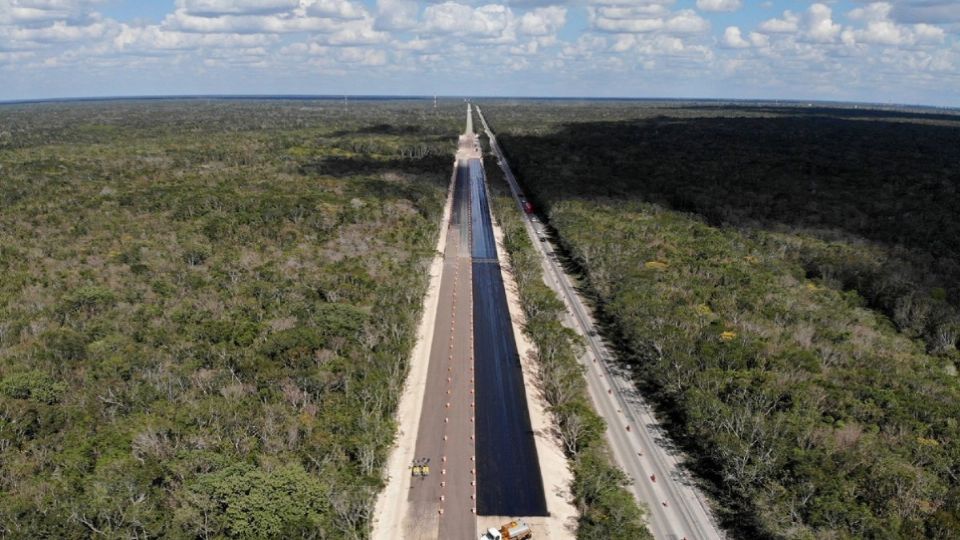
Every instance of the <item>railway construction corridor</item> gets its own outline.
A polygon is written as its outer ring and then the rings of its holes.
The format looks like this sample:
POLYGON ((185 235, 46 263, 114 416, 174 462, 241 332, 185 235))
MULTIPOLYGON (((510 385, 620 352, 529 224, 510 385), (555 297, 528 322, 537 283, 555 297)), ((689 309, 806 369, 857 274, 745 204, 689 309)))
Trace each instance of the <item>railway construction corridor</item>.
POLYGON ((461 539, 477 537, 477 514, 524 517, 546 515, 545 496, 514 337, 491 225, 481 155, 470 120, 471 112, 468 107, 467 132, 460 137, 454 181, 452 206, 446 234, 438 304, 415 447, 415 463, 428 463, 430 474, 413 478, 407 496, 407 510, 399 537, 461 539))

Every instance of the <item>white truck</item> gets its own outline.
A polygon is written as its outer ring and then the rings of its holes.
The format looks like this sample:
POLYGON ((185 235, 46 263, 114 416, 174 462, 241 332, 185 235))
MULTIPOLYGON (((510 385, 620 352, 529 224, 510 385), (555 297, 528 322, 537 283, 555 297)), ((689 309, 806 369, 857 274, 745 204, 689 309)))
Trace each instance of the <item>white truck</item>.
POLYGON ((505 524, 499 529, 491 528, 479 537, 479 540, 526 540, 532 538, 532 531, 526 523, 518 520, 505 524))

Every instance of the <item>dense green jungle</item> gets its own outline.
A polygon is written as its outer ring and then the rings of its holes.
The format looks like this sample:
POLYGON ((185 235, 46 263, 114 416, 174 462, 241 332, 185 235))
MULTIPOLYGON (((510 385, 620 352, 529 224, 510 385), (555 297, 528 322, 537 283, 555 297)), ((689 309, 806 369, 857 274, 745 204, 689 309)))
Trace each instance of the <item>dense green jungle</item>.
POLYGON ((0 538, 214 538, 367 538, 373 501, 382 484, 382 466, 396 430, 394 415, 420 313, 458 133, 462 130, 463 112, 458 101, 435 108, 427 101, 151 100, 135 101, 9 104, 0 108, 0 538))
POLYGON ((606 336, 636 373, 636 384, 654 400, 674 439, 684 448, 729 531, 742 538, 953 538, 960 529, 960 384, 957 379, 960 315, 960 116, 945 112, 747 104, 523 101, 489 101, 484 111, 522 183, 604 321, 606 336))
MULTIPOLYGON (((0 116, 0 536, 13 538, 168 537, 367 538, 387 453, 396 433, 394 415, 408 367, 463 113, 462 102, 418 100, 151 100, 2 104, 0 116)), ((733 536, 745 538, 952 538, 960 528, 960 352, 960 116, 948 112, 738 103, 496 100, 481 104, 517 175, 603 322, 604 333, 650 399, 733 536)), ((538 346, 539 378, 572 467, 581 538, 646 537, 641 514, 600 442, 603 423, 589 405, 577 360, 581 341, 557 321, 563 306, 548 288, 494 163, 487 162, 493 200, 527 320, 525 331, 538 346)))

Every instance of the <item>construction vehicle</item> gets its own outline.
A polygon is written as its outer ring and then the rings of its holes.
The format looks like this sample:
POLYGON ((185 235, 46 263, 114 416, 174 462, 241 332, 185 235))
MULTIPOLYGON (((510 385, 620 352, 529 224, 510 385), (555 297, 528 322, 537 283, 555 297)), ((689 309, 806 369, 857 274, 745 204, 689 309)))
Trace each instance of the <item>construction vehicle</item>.
POLYGON ((430 475, 429 458, 419 458, 415 459, 411 467, 412 476, 424 478, 430 475))
POLYGON ((526 523, 518 520, 519 521, 512 521, 504 525, 499 529, 491 528, 478 538, 480 540, 524 540, 532 538, 532 531, 526 523))

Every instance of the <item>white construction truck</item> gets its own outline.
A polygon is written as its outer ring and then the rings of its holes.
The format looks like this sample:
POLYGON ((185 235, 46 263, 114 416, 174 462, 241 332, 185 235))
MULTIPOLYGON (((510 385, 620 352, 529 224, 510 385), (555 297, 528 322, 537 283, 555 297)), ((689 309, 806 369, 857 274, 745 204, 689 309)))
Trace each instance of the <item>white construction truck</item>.
POLYGON ((479 537, 479 540, 526 540, 532 538, 532 532, 528 525, 522 521, 514 521, 505 524, 499 529, 491 528, 479 537))

